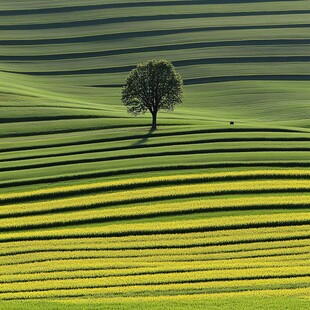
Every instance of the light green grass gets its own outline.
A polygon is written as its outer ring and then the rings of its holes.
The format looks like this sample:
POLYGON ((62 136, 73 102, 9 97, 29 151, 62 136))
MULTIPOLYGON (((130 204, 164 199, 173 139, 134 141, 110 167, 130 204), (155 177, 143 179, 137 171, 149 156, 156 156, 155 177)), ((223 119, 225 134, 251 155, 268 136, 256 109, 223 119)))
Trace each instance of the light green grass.
POLYGON ((2 205, 0 209, 0 309, 205 309, 309 309, 309 252, 310 82, 309 72, 310 46, 309 25, 310 1, 184 1, 130 1, 122 4, 117 0, 76 0, 51 2, 50 1, 2 1, 0 13, 0 196, 2 205), (151 58, 164 58, 173 62, 185 81, 184 101, 173 113, 159 112, 159 130, 149 133, 150 118, 148 114, 135 118, 127 114, 120 100, 121 86, 132 66, 151 58))
POLYGON ((109 310, 130 309, 136 309, 142 307, 154 310, 169 309, 173 310, 175 309, 179 310, 195 308, 196 309, 205 309, 207 308, 216 310, 247 309, 258 309, 263 308, 272 310, 275 309, 308 309, 309 304, 309 300, 296 297, 270 297, 266 298, 262 297, 258 298, 245 297, 229 297, 218 299, 209 299, 198 301, 181 301, 177 300, 169 301, 147 301, 143 302, 139 301, 121 302, 113 302, 105 301, 104 303, 93 301, 91 302, 86 300, 80 303, 76 302, 72 303, 68 302, 40 302, 36 301, 12 302, 2 302, 1 307, 6 310, 12 309, 12 310, 24 308, 29 309, 39 310, 48 308, 52 310, 61 309, 77 309, 82 310, 86 309, 93 310, 105 309, 109 310))

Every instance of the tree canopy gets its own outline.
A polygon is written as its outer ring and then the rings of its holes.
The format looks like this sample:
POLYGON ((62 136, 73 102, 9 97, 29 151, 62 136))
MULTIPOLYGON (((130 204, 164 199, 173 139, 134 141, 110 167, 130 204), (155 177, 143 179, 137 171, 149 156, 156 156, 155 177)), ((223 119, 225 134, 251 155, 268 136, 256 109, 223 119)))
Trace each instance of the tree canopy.
POLYGON ((148 111, 152 114, 152 128, 154 131, 157 127, 157 114, 159 110, 163 110, 170 111, 174 110, 175 105, 181 103, 183 98, 183 82, 181 76, 176 71, 173 65, 169 62, 165 60, 152 60, 145 63, 141 63, 134 69, 131 72, 127 78, 122 91, 122 101, 127 108, 128 112, 136 116, 136 115, 143 114, 148 111))

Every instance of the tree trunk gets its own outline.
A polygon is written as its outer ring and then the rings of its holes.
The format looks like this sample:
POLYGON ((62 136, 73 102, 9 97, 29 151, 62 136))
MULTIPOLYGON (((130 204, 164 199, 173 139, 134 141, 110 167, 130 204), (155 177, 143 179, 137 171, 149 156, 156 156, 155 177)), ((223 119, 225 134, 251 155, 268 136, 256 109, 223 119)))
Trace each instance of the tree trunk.
POLYGON ((152 113, 152 126, 151 128, 152 130, 156 130, 157 128, 157 112, 158 111, 152 113))

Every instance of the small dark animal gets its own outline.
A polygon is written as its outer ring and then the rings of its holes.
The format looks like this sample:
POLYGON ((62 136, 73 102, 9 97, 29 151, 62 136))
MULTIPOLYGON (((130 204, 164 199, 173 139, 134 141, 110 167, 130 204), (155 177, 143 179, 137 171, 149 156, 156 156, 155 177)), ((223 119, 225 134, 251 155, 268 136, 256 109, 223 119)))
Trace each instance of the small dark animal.
POLYGON ((230 125, 234 125, 235 124, 232 120, 230 123, 230 125))

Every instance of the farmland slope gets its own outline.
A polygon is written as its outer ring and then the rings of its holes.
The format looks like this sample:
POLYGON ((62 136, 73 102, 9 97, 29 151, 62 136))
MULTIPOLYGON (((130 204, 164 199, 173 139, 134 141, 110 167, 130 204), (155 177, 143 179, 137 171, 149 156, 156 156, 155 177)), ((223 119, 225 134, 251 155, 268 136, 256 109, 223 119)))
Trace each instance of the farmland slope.
POLYGON ((310 83, 310 1, 240 1, 184 1, 133 1, 99 0, 31 1, 1 1, 0 12, 0 251, 0 309, 145 309, 254 309, 258 308, 279 309, 308 309, 310 292, 309 264, 310 252, 310 83), (138 63, 153 58, 164 58, 172 61, 185 80, 185 101, 172 113, 160 112, 158 131, 149 131, 150 116, 130 117, 120 102, 121 86, 128 72, 138 63))

